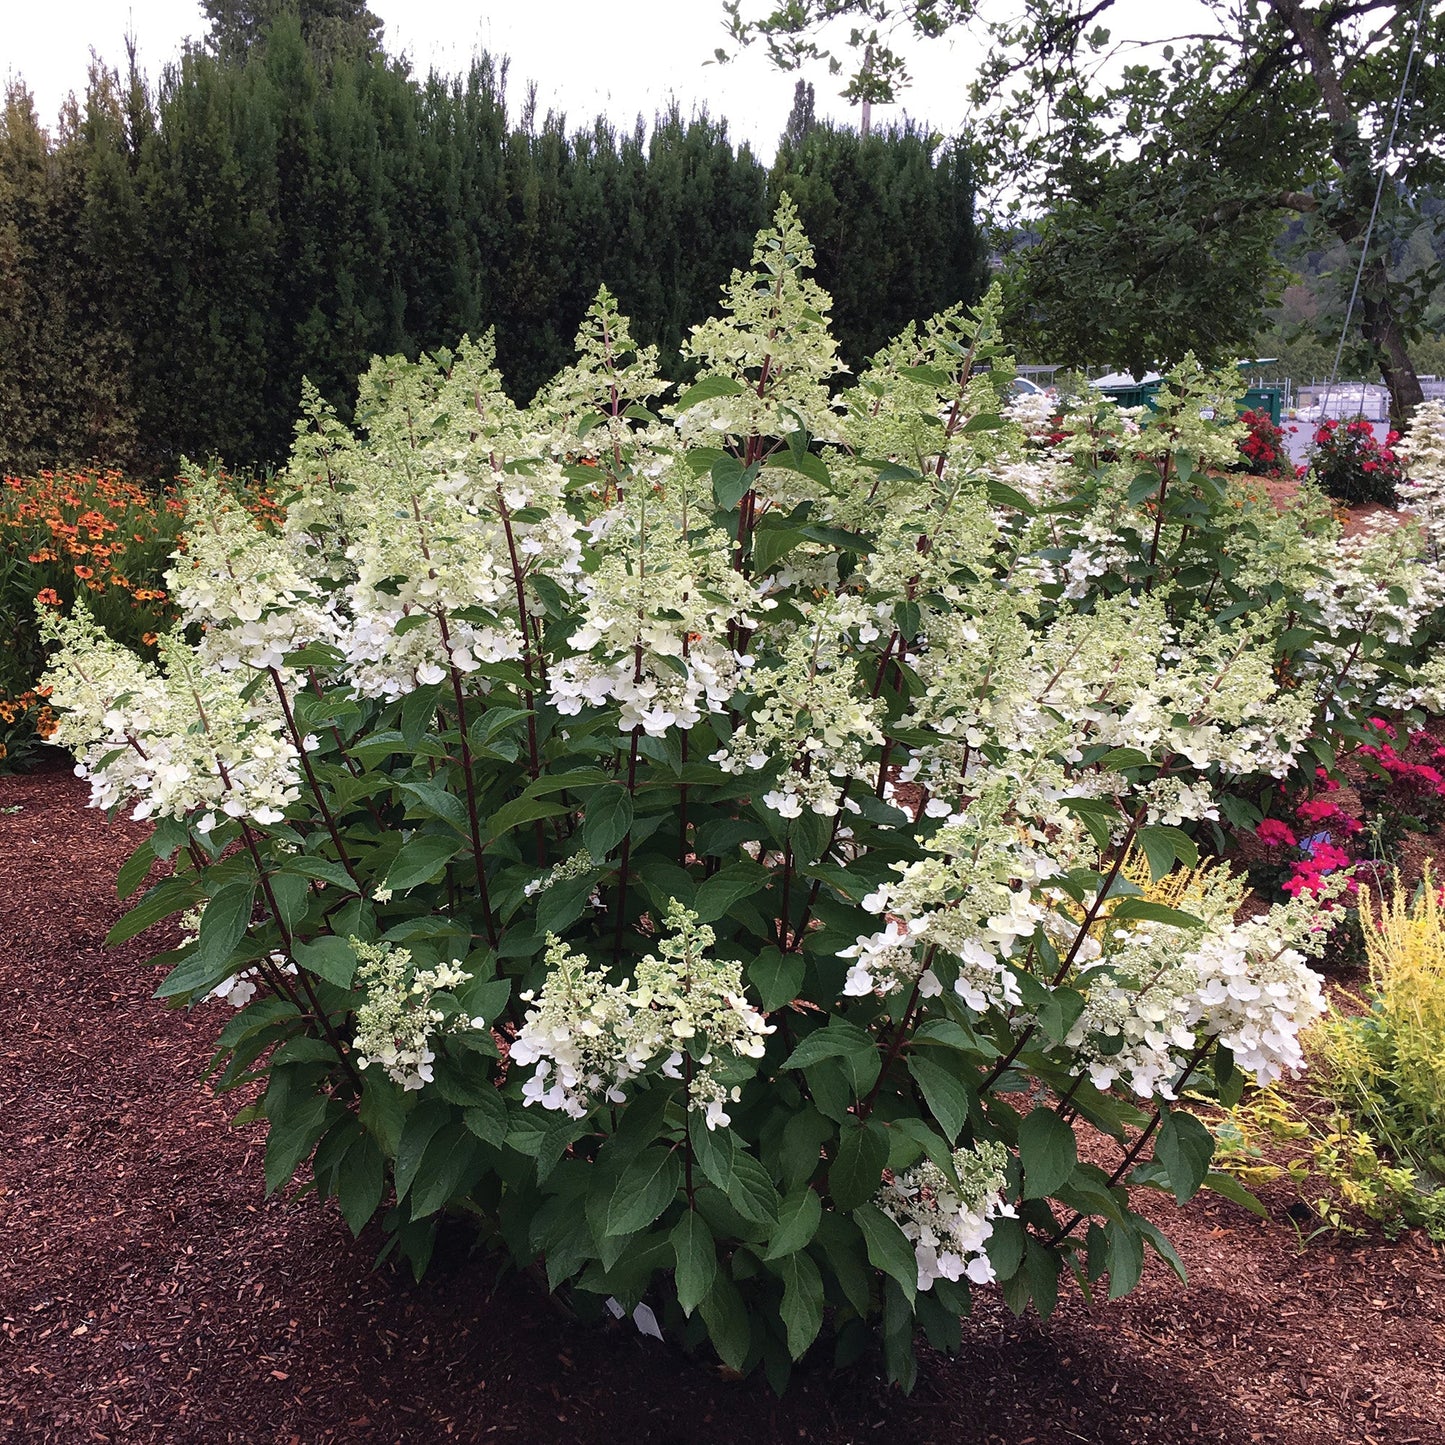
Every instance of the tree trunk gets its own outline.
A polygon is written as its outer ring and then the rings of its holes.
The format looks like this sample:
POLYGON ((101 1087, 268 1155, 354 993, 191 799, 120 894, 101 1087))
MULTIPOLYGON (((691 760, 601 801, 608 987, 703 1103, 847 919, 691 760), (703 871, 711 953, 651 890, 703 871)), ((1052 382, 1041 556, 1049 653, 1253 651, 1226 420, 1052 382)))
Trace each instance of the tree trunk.
POLYGON ((1383 259, 1372 259, 1365 267, 1359 300, 1363 334, 1376 351, 1384 380, 1389 390, 1391 419, 1396 430, 1403 430, 1414 411, 1424 400, 1423 389, 1407 350, 1404 333, 1391 301, 1390 286, 1383 259))
MULTIPOLYGON (((1331 122, 1331 156, 1340 170, 1343 205, 1330 214, 1328 225, 1344 242, 1366 244, 1366 232, 1378 175, 1368 143, 1363 139, 1340 80, 1328 42, 1313 11, 1306 12, 1300 0, 1268 0, 1271 7, 1300 45, 1331 122)), ((1372 347, 1390 393, 1392 421, 1400 429, 1423 399, 1423 391, 1407 349, 1404 333, 1391 301, 1389 277, 1382 256, 1368 258, 1360 279, 1361 332, 1372 347)))

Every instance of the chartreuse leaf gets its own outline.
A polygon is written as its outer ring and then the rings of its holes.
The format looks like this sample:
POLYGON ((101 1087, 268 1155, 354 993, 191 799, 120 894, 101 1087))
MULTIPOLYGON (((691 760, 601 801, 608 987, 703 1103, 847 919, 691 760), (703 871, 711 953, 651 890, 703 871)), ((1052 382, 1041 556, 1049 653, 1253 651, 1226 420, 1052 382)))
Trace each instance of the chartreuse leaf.
POLYGON ((1019 1130, 1019 1157, 1024 1175, 1023 1199, 1037 1199, 1047 1197, 1070 1177, 1077 1161, 1076 1141, 1072 1128, 1050 1108, 1040 1105, 1023 1120, 1019 1130))
POLYGON ((1173 1110, 1166 1114, 1154 1145, 1154 1157, 1166 1170, 1170 1186, 1178 1203, 1183 1203, 1194 1196, 1207 1179, 1214 1148, 1214 1139, 1207 1127, 1196 1117, 1186 1110, 1173 1110))
POLYGON ((675 1278, 678 1300, 686 1315, 690 1316, 711 1290, 717 1271, 717 1257, 715 1239, 705 1220, 694 1210, 687 1210, 671 1231, 670 1239, 676 1259, 675 1278))

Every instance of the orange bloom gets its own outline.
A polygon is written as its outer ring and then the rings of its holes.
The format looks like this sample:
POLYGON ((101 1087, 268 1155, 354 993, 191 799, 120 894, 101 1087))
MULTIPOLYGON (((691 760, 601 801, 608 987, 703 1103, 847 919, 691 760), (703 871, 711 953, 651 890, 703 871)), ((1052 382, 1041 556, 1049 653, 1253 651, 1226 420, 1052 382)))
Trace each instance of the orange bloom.
POLYGON ((57 606, 61 605, 61 599, 53 588, 47 587, 37 593, 36 598, 37 603, 48 606, 57 606))
POLYGON ((73 570, 76 576, 84 580, 89 579, 93 576, 93 569, 87 566, 76 565, 73 570))

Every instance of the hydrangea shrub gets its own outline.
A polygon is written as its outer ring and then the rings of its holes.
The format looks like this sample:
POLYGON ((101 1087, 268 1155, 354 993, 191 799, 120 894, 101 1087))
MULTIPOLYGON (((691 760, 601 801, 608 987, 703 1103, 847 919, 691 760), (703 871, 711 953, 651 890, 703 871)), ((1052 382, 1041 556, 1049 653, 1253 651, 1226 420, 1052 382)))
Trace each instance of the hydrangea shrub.
POLYGON ((1345 551, 1323 506, 1280 517, 1245 502, 1211 473, 1235 456, 1239 430, 1200 417, 1233 414, 1232 379, 1181 367, 1145 427, 1106 409, 1069 416, 1062 438, 1006 404, 1011 371, 988 304, 910 328, 838 396, 826 297, 808 278, 810 251, 787 204, 690 348, 701 379, 673 396, 604 290, 579 335, 579 360, 522 409, 506 398, 486 342, 415 363, 378 361, 363 382, 355 434, 310 396, 289 473, 284 526, 270 533, 199 476, 191 529, 168 582, 183 618, 153 667, 116 648, 80 614, 50 621, 53 700, 97 803, 157 820, 119 882, 131 894, 158 856, 175 864, 116 929, 123 938, 178 912, 187 927, 159 996, 231 1009, 213 1063, 219 1089, 262 1080, 270 1189, 303 1168, 357 1233, 374 1218, 421 1275, 443 1211, 471 1217, 487 1243, 585 1306, 649 1307, 667 1335, 778 1385, 813 1350, 847 1361, 879 1339, 890 1377, 911 1384, 916 1333, 955 1349, 971 1288, 993 1282, 1014 1309, 1052 1310, 1063 1275, 1122 1296, 1152 1250, 1179 1269, 1165 1235, 1133 1206, 1135 1189, 1240 1191, 1210 1168, 1211 1138, 1179 1100, 1298 1068, 1298 1033, 1324 1006, 1308 958, 1326 943, 1311 899, 1236 922, 1241 884, 1199 864, 1194 830, 1228 798, 1310 766, 1391 687, 1408 707, 1442 584, 1406 547, 1345 551), (1112 1162, 1075 1144, 1081 1121, 1116 1145, 1112 1162))

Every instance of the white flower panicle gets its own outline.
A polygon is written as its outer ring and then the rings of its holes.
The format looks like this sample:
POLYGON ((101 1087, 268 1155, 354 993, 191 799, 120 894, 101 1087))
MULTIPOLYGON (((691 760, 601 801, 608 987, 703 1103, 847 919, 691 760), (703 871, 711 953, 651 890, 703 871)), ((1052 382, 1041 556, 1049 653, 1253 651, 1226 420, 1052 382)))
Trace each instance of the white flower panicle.
MULTIPOLYGON (((676 415, 677 436, 684 444, 718 446, 724 441, 783 437, 801 428, 818 439, 841 440, 841 427, 825 383, 844 368, 826 324, 831 298, 804 273, 813 267, 813 250, 800 225, 796 208, 786 195, 778 205, 773 228, 760 234, 754 250, 751 274, 735 270, 721 297, 722 315, 694 328, 683 353, 700 367, 700 382, 722 381, 721 393, 681 409, 676 415)), ((779 468, 764 468, 757 489, 771 499, 791 505, 802 498, 799 474, 779 468)))
POLYGON ((379 1065, 391 1080, 407 1091, 416 1091, 432 1081, 436 1055, 431 1043, 445 1032, 487 1028, 484 1018, 449 1015, 433 1003, 436 994, 448 992, 469 981, 472 976, 449 962, 427 969, 414 968, 411 951, 388 943, 368 944, 354 937, 348 941, 358 960, 356 982, 366 996, 357 1008, 354 1045, 358 1069, 379 1065))
POLYGON ((864 776, 869 752, 882 744, 882 705, 858 684, 853 638, 861 627, 877 634, 871 617, 856 599, 845 596, 828 598, 802 609, 802 621, 782 643, 779 665, 751 673, 752 709, 727 743, 710 757, 727 773, 766 772, 773 785, 763 795, 763 803, 784 818, 798 818, 805 809, 826 817, 859 807, 843 796, 843 783, 864 776))
POLYGON ((82 608, 66 619, 49 612, 42 617, 42 636, 58 645, 44 679, 61 720, 57 740, 77 754, 77 775, 91 782, 91 805, 108 808, 129 801, 133 818, 170 817, 193 820, 202 832, 211 831, 223 817, 276 824, 299 795, 299 752, 288 737, 275 695, 268 688, 239 691, 220 671, 203 668, 183 642, 173 636, 160 639, 162 669, 141 662, 107 636, 82 608))
POLYGON ((706 715, 723 712, 753 661, 740 653, 740 639, 759 625, 761 613, 773 606, 731 566, 728 537, 710 526, 688 528, 688 478, 678 477, 675 484, 656 482, 631 488, 624 503, 611 514, 597 564, 578 584, 583 597, 580 625, 549 669, 549 699, 562 715, 575 716, 585 708, 616 704, 619 731, 641 727, 649 736, 662 737, 672 728, 691 729, 706 715))
POLYGON ((853 960, 842 992, 847 996, 862 996, 873 992, 884 998, 916 986, 920 998, 935 997, 943 991, 940 981, 927 965, 926 945, 921 953, 917 941, 927 933, 927 918, 911 924, 890 918, 884 930, 859 939, 854 945, 840 950, 838 956, 853 960))
POLYGON ((582 1118, 600 1103, 625 1103, 624 1086, 648 1072, 687 1081, 689 1108, 703 1111, 708 1129, 728 1125, 727 1103, 739 1097, 740 1085, 731 1082, 737 1061, 762 1059, 771 1025, 744 997, 740 965, 707 957, 715 940, 713 930, 698 923, 694 913, 673 901, 666 910, 658 954, 639 961, 634 985, 612 983, 602 969, 593 969, 554 935, 548 935, 548 978, 509 1050, 513 1064, 537 1066, 524 1085, 524 1102, 582 1118))
POLYGON ((242 668, 281 669, 285 654, 315 641, 335 641, 341 629, 330 596, 318 585, 302 539, 290 533, 279 537, 269 534, 215 478, 191 466, 185 476, 187 519, 184 550, 175 555, 165 580, 180 611, 179 627, 200 626, 199 667, 232 671, 242 668))
POLYGON ((1015 1211, 1004 1199, 1008 1153, 1002 1144, 985 1140, 970 1148, 957 1149, 951 1157, 957 1184, 935 1163, 926 1159, 886 1180, 875 1197, 875 1204, 896 1223, 915 1248, 918 1290, 929 1291, 938 1279, 957 1281, 964 1278, 979 1284, 992 1282, 996 1276, 985 1249, 998 1217, 1014 1217, 1015 1211))
POLYGON ((1406 478, 1399 490, 1405 508, 1417 518, 1426 542, 1429 558, 1438 565, 1445 560, 1445 401, 1431 399, 1417 407, 1406 430, 1401 446, 1405 462, 1406 478))

